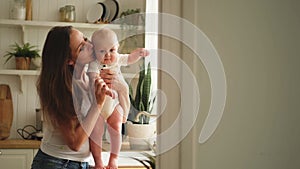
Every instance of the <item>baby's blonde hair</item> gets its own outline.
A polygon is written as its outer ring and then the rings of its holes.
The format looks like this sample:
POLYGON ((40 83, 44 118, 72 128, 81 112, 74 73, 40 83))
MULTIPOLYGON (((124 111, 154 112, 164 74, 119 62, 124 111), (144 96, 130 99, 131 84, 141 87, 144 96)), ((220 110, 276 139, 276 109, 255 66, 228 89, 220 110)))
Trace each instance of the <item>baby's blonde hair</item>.
POLYGON ((102 28, 98 30, 93 33, 92 38, 92 43, 96 45, 101 43, 105 43, 107 41, 113 42, 114 44, 118 44, 118 39, 116 33, 112 30, 108 28, 102 28))

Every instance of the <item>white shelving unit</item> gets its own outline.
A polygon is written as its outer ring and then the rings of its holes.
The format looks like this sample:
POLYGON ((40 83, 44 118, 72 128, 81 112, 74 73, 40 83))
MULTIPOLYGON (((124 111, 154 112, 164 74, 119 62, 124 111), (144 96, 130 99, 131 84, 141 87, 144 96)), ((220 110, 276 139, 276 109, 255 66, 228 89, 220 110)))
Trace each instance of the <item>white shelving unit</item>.
POLYGON ((20 90, 23 94, 24 85, 23 87, 23 77, 26 76, 35 76, 39 75, 40 72, 37 70, 21 70, 7 69, 4 69, 0 70, 0 75, 14 75, 19 77, 20 83, 20 90))

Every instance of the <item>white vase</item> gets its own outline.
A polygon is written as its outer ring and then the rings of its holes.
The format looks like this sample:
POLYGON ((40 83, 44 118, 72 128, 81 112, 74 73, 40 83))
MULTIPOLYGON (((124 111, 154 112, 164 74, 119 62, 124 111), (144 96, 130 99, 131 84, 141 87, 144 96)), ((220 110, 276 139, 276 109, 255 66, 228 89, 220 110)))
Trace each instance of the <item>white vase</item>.
POLYGON ((40 57, 36 57, 32 59, 33 64, 35 65, 37 69, 40 69, 41 68, 41 64, 42 58, 40 57))
POLYGON ((25 4, 24 2, 26 1, 20 0, 14 0, 14 2, 10 12, 11 12, 11 17, 12 19, 21 20, 25 20, 26 16, 26 9, 25 4))
POLYGON ((126 125, 127 134, 129 138, 129 142, 130 146, 131 149, 140 150, 150 150, 150 148, 149 144, 152 145, 154 144, 156 137, 156 123, 144 124, 135 124, 128 122, 126 125))

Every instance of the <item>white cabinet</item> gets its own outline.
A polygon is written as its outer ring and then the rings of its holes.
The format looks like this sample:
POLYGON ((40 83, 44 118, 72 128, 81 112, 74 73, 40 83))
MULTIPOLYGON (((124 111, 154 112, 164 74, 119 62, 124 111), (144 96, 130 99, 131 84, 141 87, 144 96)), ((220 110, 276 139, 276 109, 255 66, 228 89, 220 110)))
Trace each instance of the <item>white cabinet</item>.
POLYGON ((1 168, 14 169, 29 169, 31 168, 31 164, 34 156, 34 149, 0 149, 0 160, 1 168))

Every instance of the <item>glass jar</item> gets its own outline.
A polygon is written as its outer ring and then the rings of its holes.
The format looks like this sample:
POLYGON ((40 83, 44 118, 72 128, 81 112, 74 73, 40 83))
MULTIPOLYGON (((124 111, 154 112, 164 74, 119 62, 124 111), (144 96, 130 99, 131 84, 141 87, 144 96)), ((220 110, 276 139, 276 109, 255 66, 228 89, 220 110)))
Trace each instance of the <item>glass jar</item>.
POLYGON ((65 20, 66 13, 65 8, 66 7, 62 7, 59 9, 60 15, 60 21, 64 22, 65 20))
POLYGON ((75 6, 71 5, 67 5, 64 7, 65 13, 65 21, 68 22, 75 22, 76 15, 75 10, 75 6))
POLYGON ((14 19, 21 20, 25 20, 26 16, 26 13, 25 0, 14 0, 14 3, 13 4, 10 13, 11 11, 11 18, 14 19))

